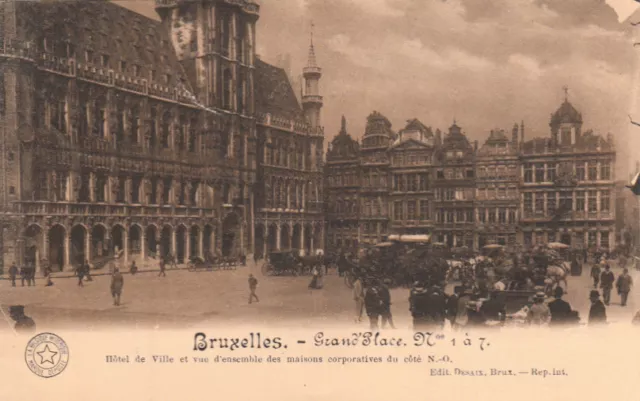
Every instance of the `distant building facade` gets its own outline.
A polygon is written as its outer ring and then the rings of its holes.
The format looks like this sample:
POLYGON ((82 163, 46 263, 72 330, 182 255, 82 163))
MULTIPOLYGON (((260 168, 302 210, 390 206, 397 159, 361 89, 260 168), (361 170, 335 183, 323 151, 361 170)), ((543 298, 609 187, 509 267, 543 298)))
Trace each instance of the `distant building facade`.
MULTIPOLYGON (((483 146, 479 148, 476 158, 476 196, 475 201, 477 228, 477 246, 481 248, 489 244, 509 245, 514 246, 517 242, 520 176, 518 152, 519 137, 518 139, 519 128, 516 123, 510 139, 503 130, 497 130, 492 131, 483 146)), ((520 128, 524 133, 524 124, 520 128)))
POLYGON ((522 232, 522 242, 526 247, 549 242, 561 242, 577 248, 596 248, 609 249, 615 246, 615 169, 616 154, 612 135, 604 138, 582 129, 583 121, 582 116, 567 99, 550 118, 550 136, 546 138, 537 138, 523 143, 520 154, 521 172, 521 217, 519 222, 522 232))
POLYGON ((412 120, 398 134, 394 133, 388 119, 376 112, 369 116, 362 145, 341 132, 334 140, 328 153, 326 175, 328 216, 327 249, 343 249, 347 238, 352 248, 380 242, 394 234, 429 234, 433 242, 441 242, 452 247, 464 246, 477 249, 489 244, 529 247, 549 242, 562 242, 577 248, 614 248, 616 241, 616 189, 614 179, 616 154, 612 137, 603 138, 590 131, 582 132, 582 116, 566 99, 550 119, 551 137, 525 140, 524 122, 513 127, 510 137, 503 130, 493 130, 480 149, 476 141, 473 145, 455 122, 444 136, 438 129, 434 132, 417 120, 412 120), (349 214, 348 224, 344 214, 338 215, 332 212, 345 206, 329 206, 333 200, 351 201, 357 197, 360 203, 357 211, 349 214), (349 175, 348 188, 344 183, 349 175), (341 158, 337 154, 350 155, 341 158))
POLYGON ((46 258, 55 270, 69 268, 85 259, 95 262, 121 249, 125 262, 172 254, 179 262, 212 254, 235 257, 264 251, 267 242, 285 247, 297 245, 301 248, 322 247, 322 154, 323 135, 319 117, 323 99, 318 95, 319 67, 310 64, 305 71, 308 91, 301 107, 284 72, 256 58, 256 27, 260 6, 249 0, 193 2, 177 0, 157 0, 155 6, 161 21, 150 19, 110 2, 35 2, 5 1, 0 4, 2 110, 0 116, 3 144, 0 207, 4 217, 0 247, 4 250, 2 262, 39 263, 46 258), (268 224, 280 225, 277 238, 264 233, 268 224))

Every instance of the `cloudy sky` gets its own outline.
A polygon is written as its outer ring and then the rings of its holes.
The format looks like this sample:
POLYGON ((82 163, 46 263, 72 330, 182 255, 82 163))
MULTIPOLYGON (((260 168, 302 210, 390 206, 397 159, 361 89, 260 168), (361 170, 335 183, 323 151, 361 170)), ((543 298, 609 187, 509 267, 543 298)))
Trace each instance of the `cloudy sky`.
MULTIPOLYGON (((640 104, 635 86, 638 48, 633 49, 634 29, 627 23, 620 23, 614 10, 603 0, 261 0, 261 15, 258 26, 258 52, 265 61, 275 62, 279 54, 290 54, 294 73, 300 71, 306 61, 311 20, 315 25, 315 42, 319 64, 324 70, 322 89, 325 101, 323 118, 328 141, 338 132, 341 114, 346 116, 350 133, 356 137, 363 135, 367 114, 376 109, 391 119, 395 130, 402 129, 407 119, 416 117, 433 128, 447 129, 455 118, 472 140, 484 140, 492 128, 510 129, 514 123, 524 119, 527 137, 549 135, 549 117, 564 99, 563 86, 569 86, 569 99, 583 114, 586 128, 593 128, 597 133, 613 133, 620 144, 640 146, 640 129, 631 128, 628 118, 631 108, 637 108, 634 118, 640 120, 640 104)), ((152 3, 139 0, 128 5, 147 15, 154 15, 152 3)), ((640 159, 640 155, 627 151, 619 159, 640 159)), ((632 146, 620 146, 624 151, 632 146)))

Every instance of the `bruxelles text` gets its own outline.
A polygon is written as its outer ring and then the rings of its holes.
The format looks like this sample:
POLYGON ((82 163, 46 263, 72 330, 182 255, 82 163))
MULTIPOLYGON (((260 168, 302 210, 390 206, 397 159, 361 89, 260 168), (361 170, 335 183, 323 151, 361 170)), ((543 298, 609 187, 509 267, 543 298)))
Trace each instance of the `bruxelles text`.
MULTIPOLYGON (((313 346, 318 347, 404 347, 408 346, 421 347, 449 346, 476 347, 483 351, 490 346, 487 338, 482 337, 472 338, 467 334, 456 336, 449 334, 426 332, 416 332, 408 342, 403 336, 386 336, 379 332, 369 332, 355 332, 345 336, 329 336, 322 332, 317 332, 313 338, 313 346)), ((193 351, 204 351, 208 349, 227 349, 231 351, 239 349, 269 349, 276 350, 282 348, 288 348, 281 337, 274 337, 264 336, 260 333, 250 333, 244 337, 207 337, 206 333, 199 332, 194 335, 193 351)), ((298 344, 306 344, 306 341, 297 340, 298 344)))

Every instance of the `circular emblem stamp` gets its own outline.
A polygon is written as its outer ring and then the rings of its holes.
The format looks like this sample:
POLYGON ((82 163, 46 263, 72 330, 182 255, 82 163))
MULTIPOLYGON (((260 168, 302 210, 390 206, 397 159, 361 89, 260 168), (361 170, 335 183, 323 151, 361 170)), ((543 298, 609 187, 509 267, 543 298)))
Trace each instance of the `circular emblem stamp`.
POLYGON ((56 335, 51 333, 43 333, 34 337, 28 342, 25 353, 25 358, 27 365, 32 372, 41 377, 48 378, 56 376, 62 372, 68 364, 69 354, 68 346, 63 339, 56 335))

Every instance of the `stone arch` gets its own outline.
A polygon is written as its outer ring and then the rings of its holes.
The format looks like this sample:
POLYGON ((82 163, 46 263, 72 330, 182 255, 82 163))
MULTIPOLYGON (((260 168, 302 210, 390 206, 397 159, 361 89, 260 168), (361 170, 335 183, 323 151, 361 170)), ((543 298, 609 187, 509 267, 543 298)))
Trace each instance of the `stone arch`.
POLYGON ((291 230, 288 224, 283 224, 280 231, 281 237, 281 249, 284 250, 289 250, 291 247, 291 230))
POLYGON ((215 251, 215 243, 214 245, 215 237, 215 227, 210 224, 205 224, 203 231, 203 251, 205 258, 209 258, 215 255, 215 251))
POLYGON ((200 238, 201 230, 200 226, 196 225, 192 225, 189 231, 189 253, 188 258, 198 257, 202 257, 201 251, 200 245, 201 247, 200 238))
POLYGON ((160 245, 159 255, 162 259, 174 253, 175 250, 173 249, 172 244, 173 227, 169 224, 165 224, 162 228, 160 232, 160 242, 159 247, 160 245))
POLYGON ((292 249, 296 250, 298 253, 302 253, 303 250, 304 252, 303 245, 303 237, 302 239, 303 232, 302 225, 298 223, 293 226, 292 239, 292 249))
POLYGON ((108 241, 107 230, 106 226, 100 223, 96 223, 91 230, 91 235, 90 254, 89 256, 92 261, 97 258, 102 258, 107 256, 109 247, 108 246, 108 241))
POLYGON ((129 254, 134 255, 140 255, 142 248, 142 226, 136 223, 130 225, 128 236, 128 250, 129 254))
POLYGON ((87 230, 85 226, 81 224, 77 224, 72 227, 70 234, 71 243, 70 250, 70 263, 76 266, 81 265, 89 257, 86 254, 87 230))
POLYGON ((145 231, 145 241, 146 251, 150 256, 155 257, 159 256, 158 241, 157 242, 158 234, 158 227, 154 224, 149 224, 145 231))
POLYGON ((44 229, 39 225, 34 223, 26 227, 24 231, 25 245, 24 244, 25 249, 24 262, 25 265, 32 265, 39 266, 40 259, 44 256, 42 247, 44 240, 44 229))
POLYGON ((265 227, 262 223, 258 223, 260 224, 255 225, 254 232, 254 254, 259 258, 264 258, 264 248, 266 243, 265 232, 265 227))
POLYGON ((235 213, 229 213, 224 219, 222 225, 222 256, 234 256, 239 254, 240 234, 240 230, 241 218, 235 213))
POLYGON ((268 241, 268 251, 271 252, 276 251, 278 248, 278 242, 279 230, 276 224, 271 224, 268 228, 268 233, 267 237, 268 241))
POLYGON ((118 256, 125 248, 125 242, 127 238, 126 231, 125 227, 121 224, 114 224, 111 229, 111 242, 109 251, 115 255, 117 252, 118 256))
POLYGON ((49 246, 49 263, 53 271, 62 271, 65 264, 65 244, 66 230, 64 226, 60 224, 55 224, 48 230, 49 246))
POLYGON ((185 263, 188 257, 187 252, 187 233, 188 231, 186 225, 180 224, 176 227, 175 240, 175 255, 177 263, 185 263))
POLYGON ((304 240, 305 250, 307 254, 312 254, 314 250, 313 237, 313 228, 311 224, 305 224, 304 227, 304 240))

